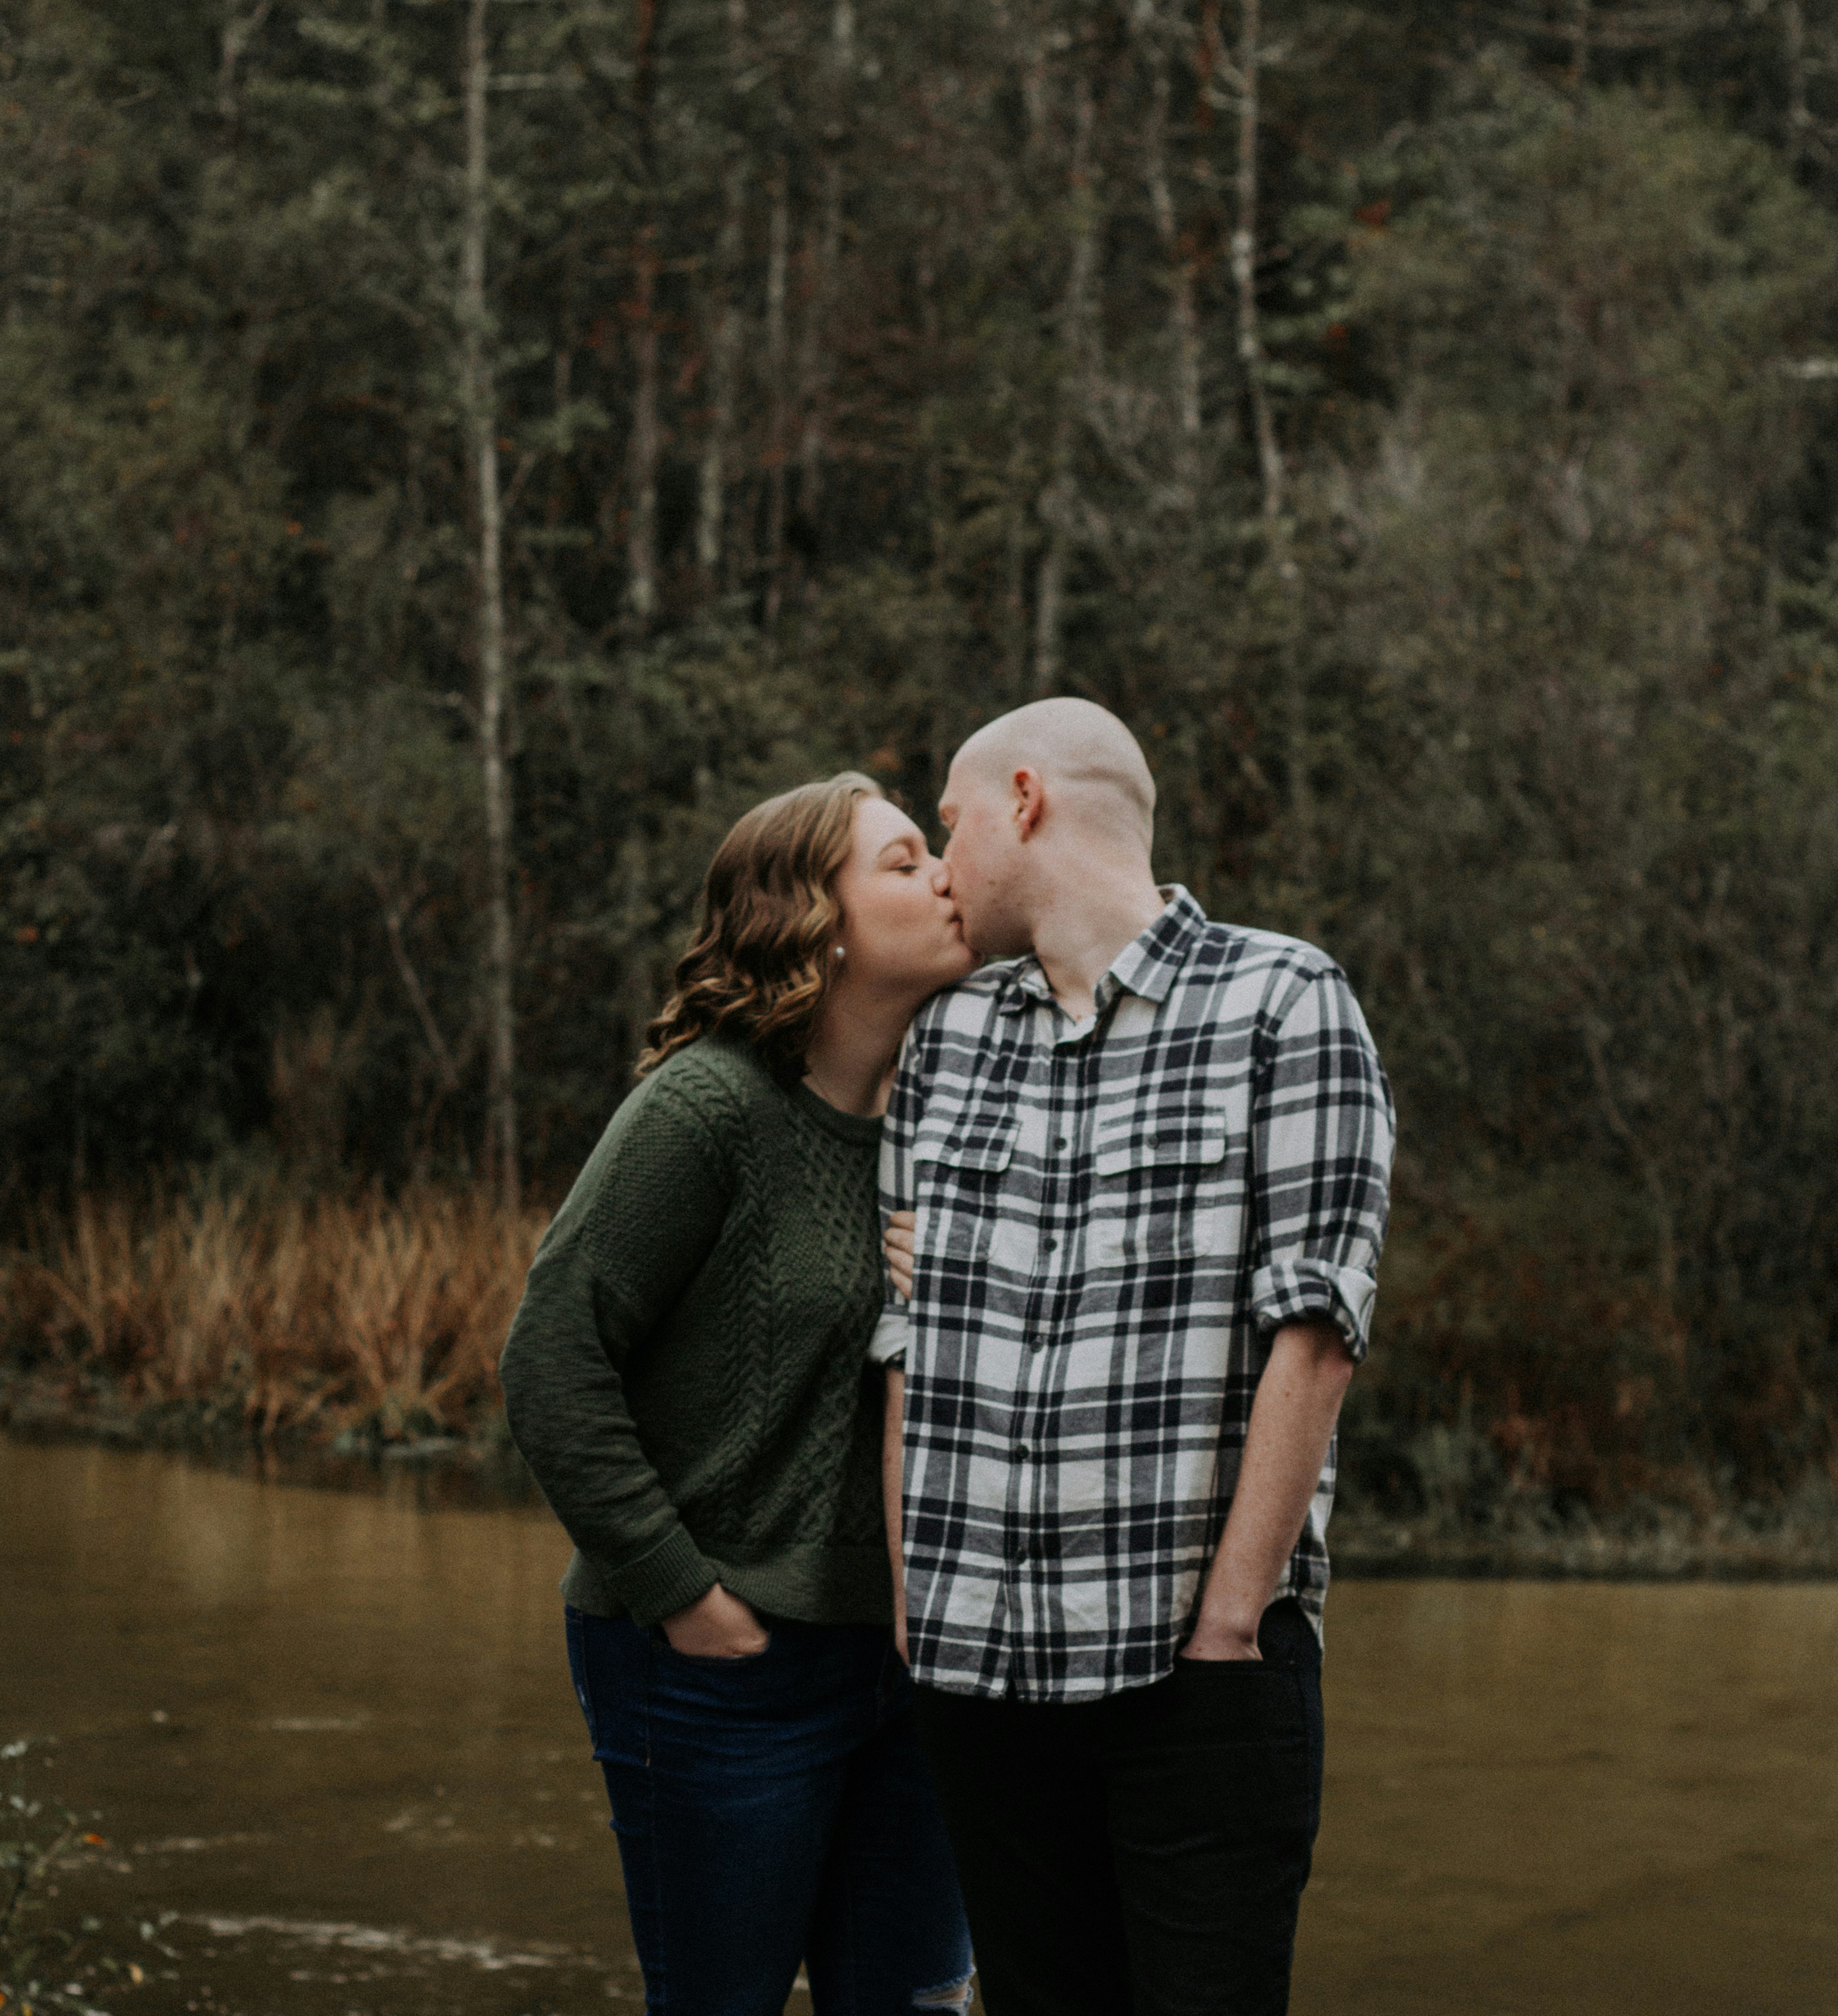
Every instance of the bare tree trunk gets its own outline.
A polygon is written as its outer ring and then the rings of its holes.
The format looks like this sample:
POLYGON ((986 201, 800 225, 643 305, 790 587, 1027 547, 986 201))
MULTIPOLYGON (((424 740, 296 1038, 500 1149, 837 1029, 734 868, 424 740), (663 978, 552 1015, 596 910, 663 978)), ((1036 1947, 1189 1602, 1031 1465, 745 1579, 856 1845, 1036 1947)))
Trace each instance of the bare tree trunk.
POLYGON ((1099 217, 1090 164, 1095 106, 1088 72, 1081 61, 1075 92, 1074 142, 1069 182, 1071 245, 1066 288, 1061 309, 1061 342, 1064 362, 1060 378, 1049 480, 1039 506, 1048 533, 1037 581, 1034 689, 1039 697, 1052 693, 1061 678, 1064 589, 1070 560, 1077 488, 1074 470, 1079 423, 1090 380, 1088 327, 1096 264, 1099 217))
POLYGON ((1593 1017, 1585 1015, 1579 1022, 1579 1031, 1596 1085, 1601 1111, 1611 1133, 1625 1147, 1646 1190, 1652 1209, 1656 1246, 1655 1262, 1656 1285, 1667 1328, 1676 1328, 1675 1311, 1678 1272, 1678 1246, 1674 1216, 1663 1173, 1621 1111, 1614 1094, 1599 1026, 1593 1017))
POLYGON ((1802 0, 1782 0, 1783 58, 1788 82, 1787 149, 1789 166, 1797 171, 1805 164, 1809 149, 1811 119, 1808 102, 1804 14, 1802 0))
POLYGON ((1005 565, 1002 604, 1005 690, 1019 700, 1027 697, 1023 684, 1028 674, 1026 570, 1029 514, 1024 499, 1029 480, 1023 445, 1017 439, 1011 455, 1005 515, 1005 565))
POLYGON ((1256 258, 1259 232, 1261 35, 1261 0, 1242 0, 1237 72, 1239 107, 1236 218, 1231 241, 1232 265, 1238 302, 1238 346, 1259 466, 1266 556, 1279 599, 1278 647, 1282 685, 1293 876, 1311 907, 1315 876, 1311 736, 1307 684, 1300 644, 1300 583, 1288 519, 1286 474, 1268 393, 1257 286, 1256 258))
POLYGON ((1165 45, 1158 44, 1146 145, 1145 175, 1159 240, 1168 269, 1170 288, 1170 332, 1174 353, 1176 427, 1174 477, 1184 499, 1191 499, 1196 483, 1201 430, 1201 342, 1196 299, 1196 263, 1191 244, 1182 242, 1167 172, 1167 146, 1171 87, 1168 56, 1165 45))
POLYGON ((659 413, 659 338, 655 301, 657 256, 654 231, 646 226, 635 254, 636 290, 635 308, 633 409, 628 474, 629 498, 626 603, 628 631, 641 635, 649 628, 658 605, 656 562, 657 475, 661 439, 659 413))
POLYGON ((728 0, 728 162, 724 177, 722 220, 716 247, 714 297, 710 311, 710 413, 698 473, 696 557, 703 593, 711 596, 727 581, 724 560, 726 495, 736 422, 743 324, 738 288, 744 236, 747 163, 739 114, 739 93, 747 24, 746 0, 728 0))
POLYGON ((798 383, 802 422, 799 450, 799 509, 807 520, 815 520, 822 506, 826 398, 833 362, 830 332, 841 250, 843 162, 854 46, 854 13, 850 0, 837 0, 833 15, 828 97, 823 140, 822 214, 815 242, 804 328, 798 383))
POLYGON ((451 1093, 459 1088, 459 1071, 451 1052, 440 1028, 420 977, 407 948, 402 907, 381 871, 373 863, 366 863, 366 869, 383 911, 387 934, 397 973, 421 1028, 444 1090, 451 1093))
POLYGON ((1021 91, 1027 117, 1027 150, 1031 159, 1045 151, 1049 128, 1049 96, 1048 85, 1048 38, 1043 29, 1037 26, 1031 37, 1028 54, 1022 71, 1021 91))
POLYGON ((789 428, 786 320, 790 229, 789 168, 782 156, 775 164, 771 184, 766 288, 766 368, 768 382, 768 433, 766 458, 767 494, 764 621, 768 636, 775 632, 782 598, 782 569, 786 524, 787 439, 789 428))
POLYGON ((821 507, 825 419, 824 396, 829 374, 827 336, 840 247, 842 164, 840 154, 833 145, 826 149, 822 164, 822 219, 811 250, 809 289, 806 302, 797 378, 797 403, 801 418, 798 451, 800 511, 806 518, 814 518, 821 507))
POLYGON ((659 402, 660 336, 656 304, 658 270, 655 129, 656 43, 662 0, 638 0, 634 80, 642 218, 635 248, 634 391, 628 471, 629 503, 626 604, 628 630, 640 635, 649 628, 658 606, 656 537, 658 472, 661 443, 659 402))
POLYGON ((217 105, 219 119, 226 128, 234 128, 238 122, 238 73, 241 59, 272 12, 273 0, 260 0, 246 17, 237 12, 237 0, 229 0, 221 38, 217 105))
POLYGON ((710 344, 710 416, 700 465, 696 541, 697 563, 705 594, 713 594, 722 577, 726 486, 735 423, 742 328, 741 310, 736 293, 743 231, 746 170, 743 160, 732 161, 725 177, 723 218, 716 250, 717 293, 710 344))
POLYGON ((1581 90, 1589 81, 1593 0, 1573 0, 1572 16, 1567 37, 1572 48, 1568 75, 1572 87, 1581 90))
POLYGON ((1268 539, 1279 541, 1285 503, 1285 469, 1277 441, 1268 390, 1256 286, 1256 253, 1258 232, 1261 55, 1261 0, 1242 0, 1239 79, 1239 113, 1236 220, 1231 240, 1232 265, 1238 303, 1238 353, 1249 403, 1261 480, 1263 515, 1268 539))
POLYGON ((486 0, 469 0, 465 68, 466 177, 458 312, 461 342, 461 390, 477 513, 476 650, 480 682, 479 728, 484 783, 488 880, 486 987, 488 1027, 487 1154, 502 1205, 514 1211, 520 1198, 513 988, 513 940, 510 882, 512 787, 505 758, 506 650, 502 563, 502 545, 495 392, 488 357, 485 283, 489 208, 487 103, 489 79, 486 0))
MULTIPOLYGON (((944 579, 946 536, 944 506, 944 473, 941 455, 939 401, 935 396, 927 396, 923 423, 923 484, 926 499, 930 562, 927 579, 931 588, 938 590, 944 579)), ((937 226, 931 218, 920 239, 915 274, 924 368, 930 375, 939 370, 941 332, 936 273, 932 258, 931 234, 937 226)))

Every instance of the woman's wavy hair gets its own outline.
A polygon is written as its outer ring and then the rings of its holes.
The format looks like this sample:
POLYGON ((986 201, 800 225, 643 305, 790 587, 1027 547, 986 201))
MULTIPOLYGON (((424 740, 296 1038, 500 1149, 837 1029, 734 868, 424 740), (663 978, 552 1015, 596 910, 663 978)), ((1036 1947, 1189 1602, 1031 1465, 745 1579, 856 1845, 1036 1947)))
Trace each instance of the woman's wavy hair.
POLYGON ((701 928, 675 969, 672 992, 648 1031, 648 1046, 636 1066, 641 1077, 679 1049, 705 1035, 722 1035, 754 1045, 775 1076, 797 1077, 835 973, 834 941, 842 916, 833 884, 851 849, 855 807, 861 799, 884 795, 872 778, 847 772, 772 797, 741 816, 718 849, 704 880, 701 928))

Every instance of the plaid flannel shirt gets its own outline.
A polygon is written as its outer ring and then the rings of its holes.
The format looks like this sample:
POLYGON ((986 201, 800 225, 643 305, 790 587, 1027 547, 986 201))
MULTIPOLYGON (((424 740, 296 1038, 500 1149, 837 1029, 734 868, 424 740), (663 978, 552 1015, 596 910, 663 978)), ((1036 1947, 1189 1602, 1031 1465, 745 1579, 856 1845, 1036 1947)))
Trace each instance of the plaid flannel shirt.
MULTIPOLYGON (((1095 1014, 1076 1026, 1059 1006, 1032 957, 992 965, 926 1005, 912 1028, 883 1133, 882 1208, 918 1212, 912 1301, 890 1294, 872 1355, 906 1368, 904 1528, 911 1665, 919 1682, 959 1693, 1059 1702, 1099 1697, 1164 1676, 1189 1629, 1232 1497, 1254 1398, 1275 1329, 1295 1320, 1331 1321, 1356 1361, 1364 1355, 1387 1211, 1394 1118, 1387 1082, 1358 1003, 1334 962, 1300 941, 1212 922, 1178 886, 1157 919, 1113 961, 1095 991, 1095 1014)), ((1332 1449, 1279 1593, 1297 1595, 1318 1625, 1329 1571, 1325 1535, 1336 1475, 1332 1449)))

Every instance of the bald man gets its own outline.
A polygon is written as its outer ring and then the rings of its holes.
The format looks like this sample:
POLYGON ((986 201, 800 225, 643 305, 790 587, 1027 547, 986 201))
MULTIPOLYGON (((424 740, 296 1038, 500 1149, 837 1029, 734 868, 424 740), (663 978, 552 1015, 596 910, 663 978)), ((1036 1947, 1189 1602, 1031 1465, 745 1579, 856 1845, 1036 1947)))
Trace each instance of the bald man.
POLYGON ((1087 701, 1054 698, 1005 715, 970 738, 953 762, 939 809, 951 836, 944 858, 968 938, 992 963, 923 1010, 910 1034, 883 1131, 881 1181, 896 1283, 873 1347, 889 1375, 888 1528, 924 1737, 952 1832, 990 2016, 1261 2016, 1286 2009, 1296 1917, 1318 1819, 1322 1745, 1319 1642, 1338 1406, 1366 1339, 1385 1221, 1394 1118, 1383 1071, 1346 978, 1325 954, 1295 939, 1209 921, 1184 888, 1157 886, 1150 868, 1155 789, 1141 749, 1120 721, 1087 701))

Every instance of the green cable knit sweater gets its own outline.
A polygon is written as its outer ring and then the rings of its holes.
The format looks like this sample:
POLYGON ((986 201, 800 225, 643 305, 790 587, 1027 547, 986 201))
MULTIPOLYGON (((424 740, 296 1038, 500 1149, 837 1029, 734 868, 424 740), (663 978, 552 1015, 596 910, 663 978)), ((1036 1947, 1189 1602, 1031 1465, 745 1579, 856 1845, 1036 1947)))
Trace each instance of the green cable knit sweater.
POLYGON ((782 1089, 748 1048, 705 1038, 667 1059, 619 1108, 539 1247, 502 1359, 501 1375, 513 1437, 577 1549, 562 1586, 566 1600, 583 1611, 652 1623, 691 1604, 717 1581, 764 1611, 819 1623, 887 1622, 891 1611, 879 1495, 883 1377, 865 1355, 883 1301, 875 1182, 880 1122, 842 1114, 803 1089, 782 1089))

